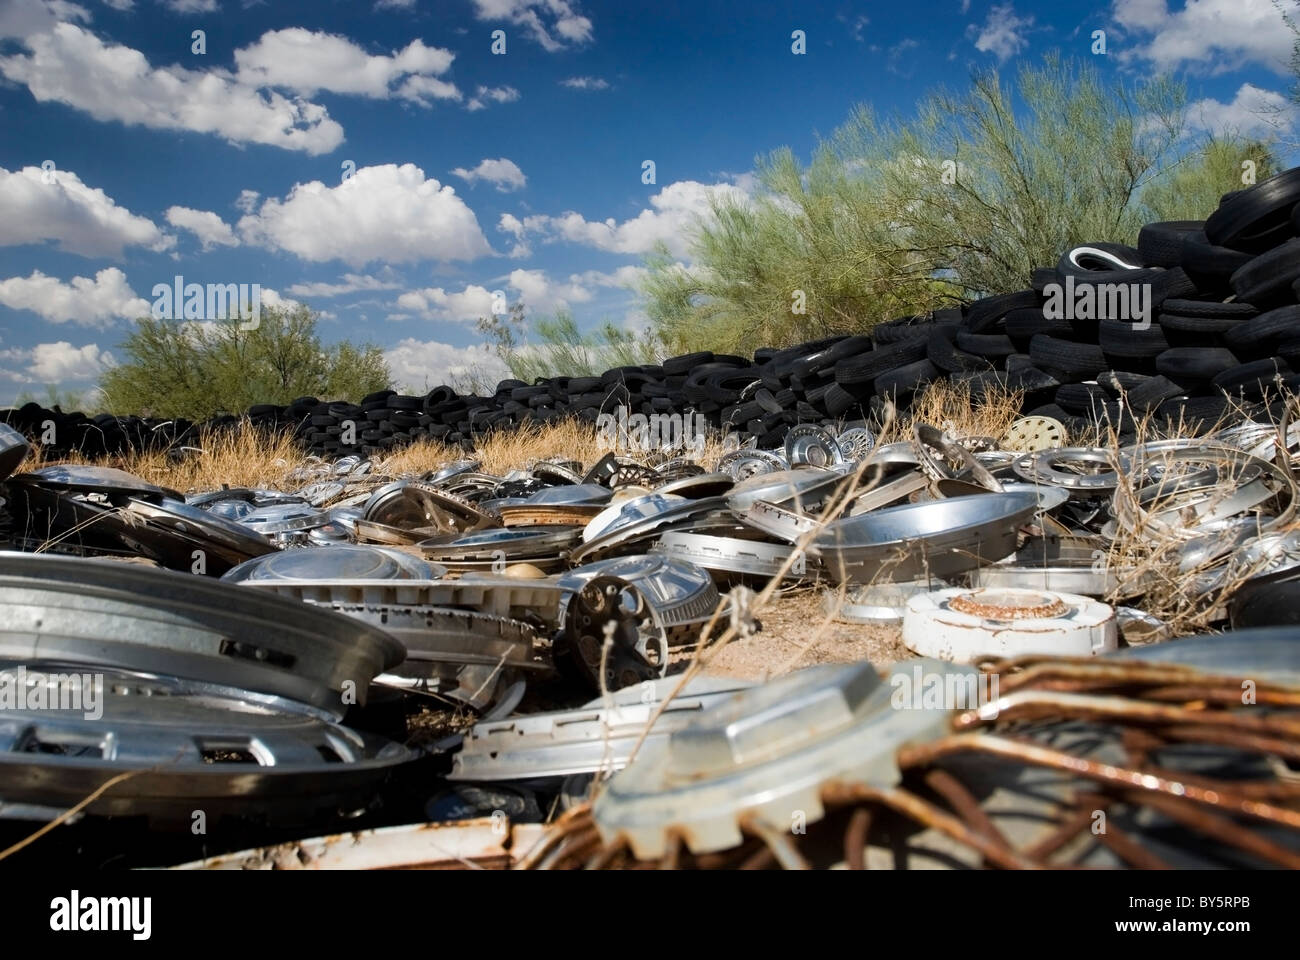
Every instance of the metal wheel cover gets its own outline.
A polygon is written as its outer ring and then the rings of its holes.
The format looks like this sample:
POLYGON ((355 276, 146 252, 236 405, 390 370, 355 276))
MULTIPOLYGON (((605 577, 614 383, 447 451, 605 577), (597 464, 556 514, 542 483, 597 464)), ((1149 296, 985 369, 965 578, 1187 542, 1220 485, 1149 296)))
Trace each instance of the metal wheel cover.
MULTIPOLYGON (((663 535, 651 552, 692 563, 705 569, 768 578, 776 576, 794 551, 790 545, 766 543, 752 540, 669 531, 663 535)), ((800 579, 808 574, 806 561, 802 569, 796 562, 784 575, 790 579, 800 579)))
POLYGON ((859 462, 867 458, 876 445, 876 439, 873 433, 865 427, 858 426, 846 429, 840 432, 836 440, 845 461, 859 462))
POLYGON ((830 433, 824 428, 815 424, 799 424, 787 431, 785 443, 785 457, 791 467, 804 466, 829 467, 844 463, 845 459, 843 452, 830 433))
MULTIPOLYGON (((63 710, 0 710, 0 792, 5 800, 68 808, 85 799, 111 777, 136 769, 145 772, 115 786, 89 806, 92 813, 174 815, 187 820, 194 809, 262 816, 271 801, 279 805, 279 813, 301 818, 305 811, 334 801, 337 793, 361 790, 413 755, 404 746, 344 728, 285 703, 257 704, 242 696, 225 696, 166 677, 145 678, 109 668, 98 668, 105 675, 101 718, 88 720, 82 713, 63 710), (204 751, 250 754, 255 762, 214 762, 204 751)), ((76 669, 63 665, 49 671, 76 669)))
POLYGON ((1068 430, 1060 421, 1049 417, 1033 416, 1020 419, 1012 423, 1003 438, 1002 444, 1005 449, 1022 453, 1029 453, 1064 447, 1068 442, 1068 430))
POLYGON ((358 628, 356 624, 330 612, 207 578, 127 564, 85 561, 73 558, 0 552, 0 660, 56 660, 98 667, 115 667, 238 687, 306 703, 340 717, 345 710, 342 692, 355 688, 358 702, 364 702, 365 687, 373 676, 406 656, 401 644, 379 631, 358 628))
MULTIPOLYGON (((638 686, 612 692, 609 705, 599 698, 578 709, 526 715, 475 724, 454 759, 450 780, 473 781, 506 781, 620 770, 626 765, 629 755, 666 694, 676 687, 676 678, 648 682, 649 690, 638 686)), ((681 693, 668 702, 648 736, 647 743, 663 740, 707 709, 752 686, 745 682, 702 675, 689 682, 681 693)))
POLYGON ((250 560, 228 571, 221 579, 233 582, 268 580, 328 579, 426 580, 438 578, 446 572, 418 558, 399 551, 371 545, 340 544, 325 550, 292 550, 250 560))
POLYGON ((789 466, 782 456, 768 451, 753 449, 740 449, 726 454, 717 462, 717 472, 728 473, 739 482, 758 475, 787 470, 789 466))
POLYGON ((30 446, 24 435, 7 424, 0 423, 0 481, 7 479, 19 468, 30 452, 30 446))
POLYGON ((839 582, 871 583, 880 580, 900 581, 950 576, 1005 557, 1015 551, 1018 529, 1040 509, 1037 495, 1026 492, 982 494, 888 508, 833 521, 814 539, 809 552, 820 555, 829 573, 839 582))
POLYGON ((185 500, 182 494, 147 482, 127 472, 114 468, 90 465, 59 464, 39 468, 30 472, 12 476, 14 481, 33 483, 53 488, 83 492, 96 492, 108 494, 166 497, 176 500, 185 500))
POLYGON ((1070 490, 1104 493, 1113 490, 1120 480, 1120 474, 1129 475, 1133 465, 1129 457, 1123 452, 1118 453, 1104 448, 1061 448, 1024 454, 1013 463, 1012 468, 1019 477, 1031 483, 1044 483, 1058 485, 1070 490), (1104 468, 1090 474, 1062 469, 1059 464, 1080 464, 1099 465, 1104 468), (1119 472, 1115 471, 1111 465, 1118 462, 1119 472))
POLYGON ((266 537, 255 531, 249 531, 248 526, 180 501, 165 499, 156 504, 133 497, 127 507, 131 512, 160 527, 195 538, 209 540, 218 548, 251 558, 274 552, 274 547, 266 537))
MULTIPOLYGON (((675 833, 694 854, 723 850, 742 843, 741 818, 755 817, 777 829, 788 830, 792 811, 802 811, 810 824, 824 817, 821 790, 829 784, 864 784, 889 788, 902 778, 893 756, 901 745, 934 739, 947 732, 947 710, 893 708, 894 683, 882 681, 871 664, 810 667, 741 693, 708 710, 663 742, 649 747, 605 786, 591 813, 606 844, 625 840, 640 860, 664 856, 675 833)), ((919 659, 894 668, 909 675, 916 666, 928 673, 975 676, 973 669, 919 659)))
POLYGON ((738 482, 726 498, 726 505, 734 512, 743 512, 759 500, 781 506, 797 509, 807 512, 816 508, 844 479, 843 473, 814 467, 806 467, 798 470, 789 470, 756 476, 738 482))

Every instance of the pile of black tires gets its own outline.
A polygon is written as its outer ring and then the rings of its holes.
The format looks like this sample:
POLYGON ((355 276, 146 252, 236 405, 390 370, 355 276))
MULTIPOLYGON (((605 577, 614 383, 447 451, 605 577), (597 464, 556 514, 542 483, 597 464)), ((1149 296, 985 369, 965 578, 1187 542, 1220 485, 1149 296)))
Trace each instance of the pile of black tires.
MULTIPOLYGON (((927 384, 942 379, 967 386, 975 403, 995 392, 1024 394, 1023 413, 1055 417, 1075 429, 1102 423, 1130 435, 1141 418, 1203 430, 1239 408, 1255 417, 1269 414, 1261 404, 1300 383, 1300 167, 1242 191, 1227 194, 1207 220, 1148 224, 1133 247, 1107 243, 1082 244, 1064 253, 1056 265, 1035 270, 1027 289, 878 325, 868 334, 830 338, 781 349, 759 349, 752 358, 701 352, 666 359, 662 364, 622 367, 594 376, 501 381, 490 396, 464 396, 443 385, 420 397, 382 390, 354 404, 302 397, 285 406, 255 405, 246 416, 260 426, 292 429, 310 451, 322 456, 377 455, 426 437, 468 446, 489 432, 568 418, 596 422, 602 414, 689 414, 769 448, 779 446, 792 424, 878 419, 889 400, 904 407, 927 384)), ((233 415, 202 424, 102 415, 94 418, 28 405, 0 416, 58 454, 77 449, 91 456, 195 442, 199 429, 235 423, 233 415)))

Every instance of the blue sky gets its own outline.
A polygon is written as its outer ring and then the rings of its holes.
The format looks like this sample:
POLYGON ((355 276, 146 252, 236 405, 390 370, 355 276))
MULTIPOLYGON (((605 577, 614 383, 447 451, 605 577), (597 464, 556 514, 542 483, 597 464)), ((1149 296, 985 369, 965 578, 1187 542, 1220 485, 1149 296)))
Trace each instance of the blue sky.
POLYGON ((1122 0, 1093 4, 966 0, 876 2, 493 0, 0 0, 0 404, 24 391, 85 390, 114 358, 135 317, 149 310, 158 283, 259 283, 266 303, 295 299, 320 312, 323 338, 368 340, 384 348, 398 384, 421 392, 471 365, 491 370, 472 321, 493 309, 493 292, 543 314, 567 305, 583 325, 643 323, 634 284, 645 254, 660 240, 687 264, 686 230, 712 196, 749 194, 755 156, 785 145, 804 157, 862 101, 882 112, 905 111, 935 84, 963 85, 972 69, 1036 60, 1049 49, 1090 57, 1094 29, 1107 31, 1103 69, 1137 78, 1170 70, 1188 82, 1193 127, 1294 134, 1297 122, 1287 98, 1291 36, 1271 0, 1122 0), (805 31, 806 53, 791 52, 795 30, 805 31), (495 31, 504 31, 505 53, 492 52, 495 31), (654 183, 642 182, 647 160, 654 162, 654 183))

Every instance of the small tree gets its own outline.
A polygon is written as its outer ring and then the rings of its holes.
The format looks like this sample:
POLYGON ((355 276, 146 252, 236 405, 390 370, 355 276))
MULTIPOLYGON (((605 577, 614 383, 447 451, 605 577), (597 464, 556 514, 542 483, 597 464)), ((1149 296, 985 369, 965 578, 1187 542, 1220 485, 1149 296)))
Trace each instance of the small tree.
POLYGON ((100 385, 106 408, 118 412, 204 419, 219 413, 240 413, 258 403, 285 404, 302 395, 354 400, 388 385, 390 376, 379 347, 344 342, 325 348, 316 333, 316 317, 303 305, 293 309, 262 307, 258 328, 244 331, 237 322, 218 321, 200 324, 142 317, 121 347, 128 360, 102 374, 100 385))
POLYGON ((541 316, 529 322, 523 302, 515 302, 506 316, 491 316, 478 319, 477 326, 513 378, 529 382, 539 378, 561 376, 594 376, 616 367, 655 363, 663 347, 651 331, 639 334, 619 328, 608 322, 590 332, 581 332, 571 312, 563 309, 551 317, 541 316))
POLYGON ((1173 165, 1166 175, 1148 185, 1140 196, 1148 220, 1204 220, 1218 205, 1222 196, 1231 191, 1245 189, 1251 181, 1242 179, 1249 171, 1255 183, 1279 173, 1281 168, 1271 143, 1255 139, 1241 138, 1227 131, 1207 137, 1197 149, 1190 150, 1173 165))

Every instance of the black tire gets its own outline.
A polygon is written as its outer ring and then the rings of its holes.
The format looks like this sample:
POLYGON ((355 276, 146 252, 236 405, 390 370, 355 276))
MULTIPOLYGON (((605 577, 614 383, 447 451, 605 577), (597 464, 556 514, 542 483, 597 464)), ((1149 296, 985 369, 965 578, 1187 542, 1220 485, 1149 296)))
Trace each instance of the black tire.
POLYGON ((1224 348, 1172 348, 1156 358, 1156 369, 1160 373, 1181 386, 1192 388, 1207 385, 1223 370, 1237 366, 1239 362, 1235 354, 1224 348))
POLYGON ((955 332, 957 324, 936 324, 923 316, 908 316, 896 318, 874 327, 871 334, 877 349, 906 341, 925 340, 934 332, 945 331, 955 332))
POLYGON ((971 372, 991 369, 993 365, 988 360, 959 349, 954 343, 954 339, 942 333, 936 333, 930 337, 926 345, 926 355, 933 364, 941 370, 950 374, 962 372, 971 372))
POLYGON ((873 343, 870 336, 859 335, 849 337, 824 349, 794 361, 791 368, 792 374, 804 378, 815 372, 832 368, 839 361, 871 350, 873 343))
POLYGON ((1237 195, 1226 199, 1206 221, 1205 231, 1210 243, 1248 252, 1261 252, 1275 245, 1292 234, 1291 215, 1300 199, 1300 168, 1294 168, 1278 174, 1237 195))
POLYGON ((1180 299, 1166 299, 1161 306, 1162 312, 1189 318, 1217 318, 1248 319, 1258 314, 1260 310, 1248 303, 1192 300, 1180 299))
POLYGON ((1170 347, 1206 347, 1223 346, 1223 334, 1245 321, 1238 319, 1187 317, 1168 314, 1162 314, 1160 318, 1160 326, 1170 347))
POLYGON ((1057 282, 1058 278, 1056 271, 1054 267, 1034 268, 1031 274, 1031 286, 1034 291, 1041 295, 1047 286, 1057 282))
POLYGON ((1023 291, 984 298, 971 304, 967 312, 966 319, 967 329, 974 334, 983 333, 993 328, 998 321, 1014 310, 1038 308, 1040 302, 1038 292, 1031 290, 1023 291))
POLYGON ((1300 279, 1300 240, 1291 240, 1254 258, 1231 276, 1230 282, 1238 300, 1257 306, 1268 306, 1291 300, 1293 296, 1292 286, 1300 279))
POLYGON ((839 417, 861 404, 861 400, 838 383, 833 383, 828 386, 823 399, 823 403, 828 414, 833 417, 839 417))
POLYGON ((877 377, 874 383, 875 393, 880 396, 901 396, 913 393, 922 386, 941 377, 941 371, 927 358, 903 366, 877 377))
POLYGON ((1275 348, 1275 355, 1285 361, 1293 370, 1300 369, 1300 337, 1282 338, 1275 348))
POLYGON ((1291 375, 1293 371, 1287 362, 1275 357, 1271 357, 1242 364, 1238 367, 1223 371, 1212 380, 1213 386, 1228 395, 1241 397, 1250 400, 1257 400, 1262 398, 1266 389, 1277 395, 1279 391, 1276 381, 1291 375))
POLYGON ((664 375, 669 376, 689 374, 693 369, 701 364, 713 361, 714 357, 712 352, 704 351, 679 356, 666 359, 663 363, 664 375))
POLYGON ((972 354, 993 360, 1004 358, 1016 352, 1016 348, 1009 336, 996 334, 979 334, 960 331, 956 334, 955 343, 958 348, 972 354))
POLYGON ((1181 423, 1187 431, 1200 434, 1207 432, 1223 422, 1235 410, 1227 398, 1221 395, 1202 397, 1176 398, 1164 402, 1157 408, 1157 416, 1172 425, 1181 423))
POLYGON ((1070 383, 1061 385, 1056 391, 1054 397, 1056 403, 1063 409, 1072 414, 1082 416, 1091 414, 1093 410, 1099 409, 1105 404, 1111 402, 1105 390, 1097 384, 1089 383, 1070 383))
POLYGON ((1034 335, 1042 334, 1059 337, 1068 337, 1073 329, 1068 321, 1061 319, 1050 319, 1044 316, 1041 307, 1012 310, 1003 319, 1003 326, 1007 335, 1016 341, 1027 345, 1034 335))
POLYGON ((1139 231, 1138 250, 1144 263, 1149 266, 1176 267, 1181 265, 1183 240, 1186 234, 1204 232, 1204 221, 1170 221, 1148 224, 1139 231))
POLYGON ((1290 336, 1300 335, 1300 305, 1293 304, 1275 309, 1248 320, 1242 322, 1223 334, 1224 343, 1231 349, 1249 352, 1263 350, 1290 336))
POLYGON ((1030 355, 1036 366, 1055 377, 1063 383, 1084 381, 1093 378, 1109 366, 1100 346, 1069 341, 1043 335, 1033 337, 1030 346, 1030 355))
POLYGON ((1058 379, 1032 365, 1020 365, 1013 369, 1009 367, 1005 375, 1007 389, 1024 393, 1027 400, 1046 394, 1052 394, 1061 385, 1058 379))
POLYGON ((1230 276, 1252 259, 1251 254, 1212 244, 1203 233, 1189 233, 1184 236, 1181 266, 1191 276, 1203 285, 1219 284, 1225 287, 1230 276))
POLYGON ((1143 329, 1137 325, 1114 320, 1102 320, 1099 329, 1099 344, 1106 356, 1139 359, 1153 358, 1170 347, 1160 326, 1155 323, 1143 329))
POLYGON ((1185 395, 1185 390, 1163 375, 1149 378, 1126 394, 1128 403, 1134 413, 1140 416, 1155 412, 1166 401, 1185 395))
POLYGON ((785 408, 776 399, 775 394, 766 388, 762 388, 755 393, 754 401, 761 409, 764 413, 773 414, 781 414, 785 408))
POLYGON ((1154 378, 1149 375, 1124 371, 1108 370, 1099 374, 1096 379, 1097 383, 1105 389, 1112 399, 1119 399, 1120 393, 1127 393, 1148 382, 1154 378))
POLYGON ((897 367, 918 361, 927 355, 927 340, 910 340, 883 349, 879 349, 840 361, 835 367, 835 381, 843 385, 856 384, 871 384, 874 388, 874 382, 877 377, 897 367))

